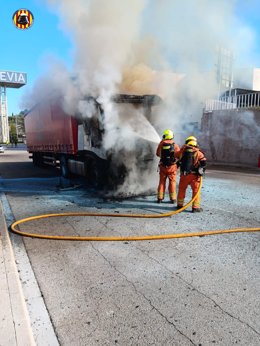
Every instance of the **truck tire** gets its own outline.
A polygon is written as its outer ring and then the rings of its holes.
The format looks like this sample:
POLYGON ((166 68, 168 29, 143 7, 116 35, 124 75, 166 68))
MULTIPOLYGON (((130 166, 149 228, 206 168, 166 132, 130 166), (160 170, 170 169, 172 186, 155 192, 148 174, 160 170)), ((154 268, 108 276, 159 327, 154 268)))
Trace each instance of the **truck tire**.
POLYGON ((32 161, 35 166, 39 166, 39 167, 43 166, 43 162, 42 155, 39 153, 33 153, 32 157, 32 161))
POLYGON ((67 158, 65 156, 61 156, 60 161, 60 166, 61 176, 65 178, 69 178, 70 176, 70 171, 69 171, 67 158))

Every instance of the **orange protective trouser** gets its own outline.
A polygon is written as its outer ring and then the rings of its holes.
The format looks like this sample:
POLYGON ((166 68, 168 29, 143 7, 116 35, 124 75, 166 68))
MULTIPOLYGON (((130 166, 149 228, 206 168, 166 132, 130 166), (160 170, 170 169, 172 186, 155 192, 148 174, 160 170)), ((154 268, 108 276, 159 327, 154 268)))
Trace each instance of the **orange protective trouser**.
MULTIPOLYGON (((198 191, 200 183, 200 178, 198 175, 190 173, 190 174, 185 175, 181 175, 179 183, 178 197, 178 201, 177 202, 178 206, 183 206, 186 193, 186 188, 187 190, 188 185, 190 185, 192 190, 192 198, 195 196, 198 191)), ((200 208, 200 193, 197 198, 193 201, 192 208, 200 208)))
POLYGON ((169 179, 169 183, 168 188, 170 200, 176 200, 176 178, 177 168, 176 164, 169 166, 165 166, 161 164, 160 167, 160 176, 158 188, 157 193, 157 198, 163 201, 166 187, 166 182, 167 178, 169 179))

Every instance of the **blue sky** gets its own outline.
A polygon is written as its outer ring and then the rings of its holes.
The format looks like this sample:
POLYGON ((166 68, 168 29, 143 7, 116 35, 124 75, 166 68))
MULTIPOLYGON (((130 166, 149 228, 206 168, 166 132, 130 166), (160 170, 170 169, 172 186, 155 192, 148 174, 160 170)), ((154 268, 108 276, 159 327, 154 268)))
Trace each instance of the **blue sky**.
MULTIPOLYGON (((38 76, 43 73, 46 61, 45 57, 51 55, 58 57, 70 68, 73 63, 73 43, 68 35, 63 32, 58 25, 60 21, 57 15, 50 11, 44 0, 18 0, 6 1, 2 0, 0 3, 0 9, 1 17, 0 21, 1 41, 0 71, 10 71, 27 72, 28 85, 19 89, 8 89, 7 92, 9 114, 18 113, 22 110, 19 105, 19 102, 26 89, 31 87, 38 76), (12 18, 14 12, 21 8, 28 8, 34 15, 34 24, 29 30, 19 30, 13 25, 12 18)), ((255 32, 257 44, 253 47, 254 52, 251 52, 256 56, 260 56, 260 2, 256 0, 251 0, 245 1, 239 0, 236 6, 236 13, 240 21, 253 28, 255 32)), ((260 68, 260 62, 255 61, 255 66, 260 68)))

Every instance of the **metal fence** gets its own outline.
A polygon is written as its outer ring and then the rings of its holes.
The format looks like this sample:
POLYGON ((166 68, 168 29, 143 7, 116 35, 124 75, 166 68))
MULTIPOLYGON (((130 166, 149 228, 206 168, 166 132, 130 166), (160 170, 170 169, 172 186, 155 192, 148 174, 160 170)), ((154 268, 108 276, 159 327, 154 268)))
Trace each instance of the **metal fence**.
POLYGON ((206 111, 221 110, 238 109, 247 108, 260 108, 260 93, 250 93, 248 94, 244 94, 233 96, 228 96, 222 97, 218 100, 208 100, 206 101, 204 110, 206 111))

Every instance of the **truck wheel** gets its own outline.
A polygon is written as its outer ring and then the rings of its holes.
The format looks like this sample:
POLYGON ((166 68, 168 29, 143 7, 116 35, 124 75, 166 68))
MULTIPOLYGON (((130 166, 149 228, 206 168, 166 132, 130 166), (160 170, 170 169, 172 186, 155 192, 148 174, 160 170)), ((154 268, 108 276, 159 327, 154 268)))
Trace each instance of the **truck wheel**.
POLYGON ((43 162, 42 157, 40 153, 33 153, 32 157, 32 161, 35 166, 43 166, 43 162))
POLYGON ((68 169, 68 164, 67 160, 65 156, 62 156, 60 159, 60 164, 61 176, 65 178, 69 178, 70 176, 69 167, 68 169))

